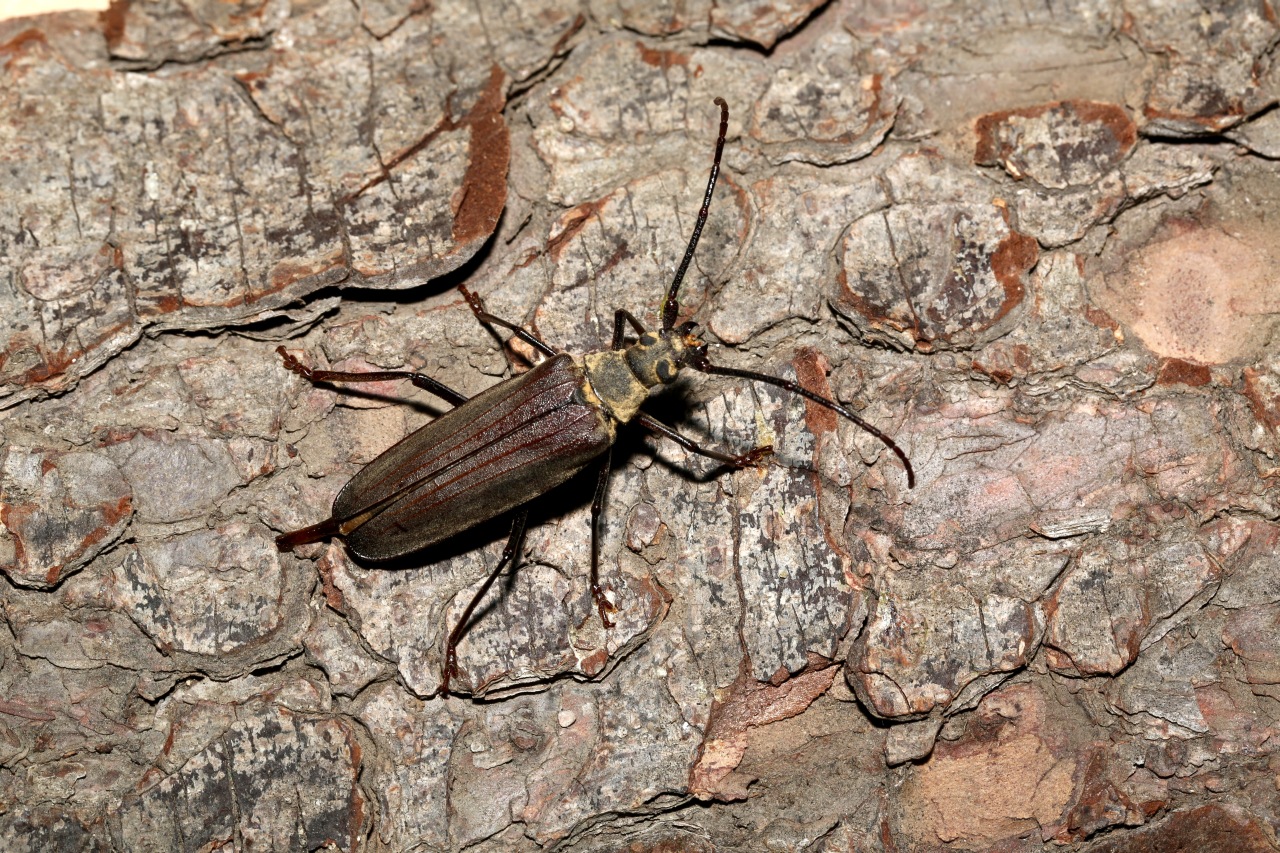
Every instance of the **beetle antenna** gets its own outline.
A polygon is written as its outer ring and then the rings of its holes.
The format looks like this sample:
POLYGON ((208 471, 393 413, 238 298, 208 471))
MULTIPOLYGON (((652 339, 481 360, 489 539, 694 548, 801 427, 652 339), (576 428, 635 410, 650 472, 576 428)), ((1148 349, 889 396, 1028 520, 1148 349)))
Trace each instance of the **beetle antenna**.
POLYGON ((723 98, 717 96, 713 102, 720 107, 721 115, 718 138, 715 147, 713 162, 702 206, 697 217, 685 254, 678 268, 663 305, 662 316, 662 332, 670 332, 675 325, 679 309, 678 293, 687 270, 691 262, 709 213, 709 207, 717 180, 727 134, 729 114, 727 103, 723 98))
POLYGON ((915 478, 913 467, 908 457, 898 444, 886 434, 851 411, 831 400, 808 390, 796 383, 777 376, 712 364, 703 353, 699 358, 692 360, 690 366, 701 372, 714 375, 731 376, 774 385, 789 391, 839 414, 853 423, 861 429, 876 438, 899 458, 906 471, 908 488, 914 488, 915 478))

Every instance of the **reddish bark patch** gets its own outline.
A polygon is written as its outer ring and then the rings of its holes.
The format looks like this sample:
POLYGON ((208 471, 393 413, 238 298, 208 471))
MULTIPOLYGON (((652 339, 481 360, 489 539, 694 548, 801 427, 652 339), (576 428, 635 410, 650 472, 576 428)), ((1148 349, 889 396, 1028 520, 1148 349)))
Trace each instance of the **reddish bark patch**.
POLYGON ((714 703, 710 713, 705 737, 689 776, 689 791, 697 797, 727 801, 745 799, 747 780, 735 778, 731 775, 743 758, 751 729, 797 716, 830 688, 838 669, 829 662, 814 661, 815 665, 796 676, 778 685, 758 683, 744 673, 735 681, 724 700, 714 703))
POLYGON ((1131 245, 1117 245, 1109 261, 1102 262, 1092 277, 1090 297, 1138 338, 1155 355, 1208 366, 1259 357, 1280 324, 1280 294, 1274 228, 1258 219, 1205 224, 1215 213, 1209 209, 1198 219, 1172 219, 1164 223, 1157 238, 1137 237, 1131 245))
POLYGON ((992 323, 1007 315, 1012 309, 1022 302, 1025 295, 1024 277, 1038 261, 1038 244, 1034 238, 1011 230, 1009 234, 998 246, 991 258, 991 268, 1005 292, 1005 298, 989 318, 992 323))
POLYGON ((1280 378, 1274 374, 1261 371, 1253 367, 1247 367, 1243 372, 1245 397, 1249 400, 1251 409, 1256 419, 1273 430, 1280 428, 1280 378))
POLYGON ((1056 840, 1069 843, 1089 838, 1104 830, 1121 825, 1134 826, 1145 823, 1146 811, 1135 803, 1108 778, 1108 767, 1105 750, 1095 750, 1083 773, 1076 800, 1067 814, 1065 828, 1056 836, 1056 840))
POLYGON ((583 203, 562 215, 560 230, 548 241, 547 250, 552 262, 558 262, 565 247, 577 237, 590 219, 598 215, 606 201, 605 199, 583 203))
POLYGON ((1276 848, 1269 833, 1260 821, 1241 810, 1214 804, 1176 813, 1157 826, 1142 830, 1091 849, 1098 853, 1189 853, 1196 851, 1213 851, 1217 853, 1275 853, 1276 848))
POLYGON ((1118 166, 1128 155, 1136 143, 1136 125, 1124 110, 1116 104, 1077 100, 1052 102, 1028 108, 988 113, 975 121, 976 142, 974 160, 978 165, 1000 165, 1016 179, 1029 178, 1043 185, 1058 188, 1086 184, 1118 166))
POLYGON ((329 546, 324 555, 316 564, 317 571, 321 580, 323 595, 328 606, 337 613, 343 615, 347 615, 347 607, 344 595, 341 590, 335 582, 336 570, 343 559, 341 555, 340 546, 329 546))
POLYGON ((0 54, 7 54, 18 53, 29 44, 48 44, 47 40, 42 32, 33 28, 24 30, 6 42, 0 45, 0 54))
POLYGON ((507 173, 510 156, 510 134, 502 115, 505 99, 505 75, 496 64, 492 67, 489 82, 471 111, 460 124, 470 128, 470 158, 459 193, 452 231, 453 239, 460 245, 488 238, 496 226, 505 204, 507 191, 507 173))
POLYGON ((1196 387, 1204 386, 1211 381, 1211 373, 1207 366, 1176 358, 1164 359, 1160 366, 1157 377, 1157 383, 1166 385, 1181 384, 1196 387))
POLYGON ((1084 312, 1085 318, 1096 326, 1115 332, 1119 329, 1119 324, 1105 311, 1092 306, 1086 306, 1084 312))
POLYGON ((1032 351, 1028 345, 1020 343, 1007 346, 1001 342, 997 342, 985 350, 980 356, 972 361, 971 365, 974 370, 988 376, 1000 384, 1009 384, 1016 377, 1026 376, 1031 370, 1033 363, 1032 351))
POLYGON ((248 301, 253 302, 273 293, 281 291, 299 281, 331 276, 335 279, 344 277, 351 261, 344 244, 327 257, 315 258, 294 258, 282 259, 273 266, 267 275, 268 289, 256 291, 248 296, 248 301))
POLYGON ((867 330, 892 330, 889 336, 927 352, 937 347, 968 348, 998 338, 997 325, 1025 301, 1027 276, 1039 259, 1037 240, 1012 228, 1008 208, 999 198, 985 202, 901 203, 884 212, 871 213, 853 223, 842 238, 835 307, 867 330))
POLYGON ((675 66, 683 66, 688 64, 690 58, 685 54, 673 51, 658 50, 650 47, 640 42, 636 42, 641 61, 648 65, 664 69, 675 66))
POLYGON ((109 7, 100 14, 99 19, 104 37, 109 48, 114 48, 124 37, 131 0, 111 0, 109 7))
MULTIPOLYGON (((814 349, 806 347, 797 351, 793 364, 796 371, 798 384, 804 388, 829 399, 834 399, 827 377, 829 363, 822 353, 814 349)), ((816 436, 835 431, 838 425, 838 416, 828 408, 805 400, 805 421, 807 429, 816 436)))
POLYGON ((582 659, 579 665, 580 670, 588 677, 593 677, 602 672, 608 660, 608 651, 605 649, 598 649, 582 659))
POLYGON ((1143 114, 1148 123, 1163 121, 1196 128, 1205 132, 1219 132, 1237 124, 1246 112, 1243 101, 1239 97, 1227 93, 1221 88, 1197 76, 1185 81, 1185 85, 1174 89, 1172 97, 1159 97, 1168 93, 1158 93, 1143 107, 1143 114))
POLYGON ((1017 685, 989 695, 983 701, 958 738, 939 740, 929 761, 914 769, 899 793, 900 807, 907 816, 902 826, 910 841, 905 849, 956 849, 979 850, 1013 849, 1010 840, 1035 832, 1053 832, 1071 806, 1084 759, 1065 735, 1075 721, 1062 713, 1067 710, 1030 685, 1017 685))

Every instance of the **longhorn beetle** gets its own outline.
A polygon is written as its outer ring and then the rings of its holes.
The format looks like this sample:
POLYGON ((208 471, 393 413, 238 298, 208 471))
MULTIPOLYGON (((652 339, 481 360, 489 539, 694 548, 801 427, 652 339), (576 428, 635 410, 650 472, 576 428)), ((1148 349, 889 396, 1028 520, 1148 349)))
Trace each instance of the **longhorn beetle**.
POLYGON ((480 298, 461 285, 459 289, 478 320, 487 327, 502 326, 546 356, 529 371, 501 382, 470 399, 423 374, 401 371, 348 373, 310 369, 279 347, 286 368, 315 383, 370 382, 405 378, 455 407, 401 440, 360 470, 338 493, 328 520, 277 537, 280 551, 335 536, 344 539, 351 553, 366 560, 385 560, 418 551, 504 513, 513 512, 511 532, 501 557, 447 636, 439 695, 448 695, 451 678, 458 676, 456 647, 476 607, 507 564, 516 562, 531 501, 594 463, 599 469, 591 513, 591 590, 604 627, 611 627, 614 608, 600 584, 598 528, 618 425, 634 421, 692 451, 738 469, 762 464, 773 448, 765 445, 738 455, 702 446, 640 410, 651 390, 671 383, 682 367, 774 385, 831 410, 880 440, 904 464, 909 488, 914 486, 914 473, 907 455, 890 437, 839 404, 780 377, 713 364, 693 322, 678 323, 678 293, 706 222, 728 129, 728 104, 717 96, 721 122, 704 198, 685 253, 663 302, 660 331, 648 331, 628 310, 616 309, 611 349, 575 356, 558 352, 531 332, 487 312, 480 298), (627 325, 639 336, 628 343, 627 325))

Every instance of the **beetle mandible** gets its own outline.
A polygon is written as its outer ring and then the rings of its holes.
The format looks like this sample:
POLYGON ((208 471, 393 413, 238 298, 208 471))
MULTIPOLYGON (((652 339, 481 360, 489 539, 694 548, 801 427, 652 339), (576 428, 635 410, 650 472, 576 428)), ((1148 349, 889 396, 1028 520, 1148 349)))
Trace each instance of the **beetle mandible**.
POLYGON ((511 532, 501 557, 447 636, 439 695, 448 695, 451 681, 458 673, 456 648, 476 607, 508 563, 514 566, 527 521, 528 503, 596 462, 599 471, 591 511, 591 590, 604 627, 612 627, 611 613, 616 611, 599 582, 599 524, 611 462, 611 451, 620 425, 634 421, 692 451, 736 468, 761 465, 773 449, 765 445, 737 455, 702 446, 640 410, 650 391, 672 383, 682 367, 775 385, 835 412, 881 441, 904 464, 909 488, 914 486, 914 473, 907 455, 891 438, 843 406, 780 377, 713 364, 693 322, 678 323, 679 291, 706 222, 728 130, 728 105, 719 96, 720 122, 709 179, 687 248, 661 307, 661 331, 648 331, 628 310, 616 310, 611 348, 578 356, 560 353, 526 329, 488 313, 479 297, 462 285, 458 289, 481 324, 506 328, 546 357, 529 371, 501 382, 470 399, 427 376, 406 371, 348 373, 310 369, 279 347, 286 368, 313 382, 371 382, 405 378, 455 407, 392 446, 353 476, 336 497, 328 520, 278 536, 280 551, 334 537, 342 538, 353 555, 368 560, 385 560, 418 551, 503 514, 513 513, 511 532), (627 326, 639 337, 628 343, 627 326))

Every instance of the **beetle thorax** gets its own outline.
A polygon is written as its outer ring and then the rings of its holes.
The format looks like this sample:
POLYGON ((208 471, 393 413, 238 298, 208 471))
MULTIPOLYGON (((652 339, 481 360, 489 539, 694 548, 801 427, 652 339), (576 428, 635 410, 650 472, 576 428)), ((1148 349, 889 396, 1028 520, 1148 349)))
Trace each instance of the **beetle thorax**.
POLYGON ((617 422, 628 422, 633 418, 652 388, 673 382, 690 353, 689 337, 677 330, 666 334, 646 332, 633 344, 624 349, 589 353, 582 357, 588 389, 617 422))

